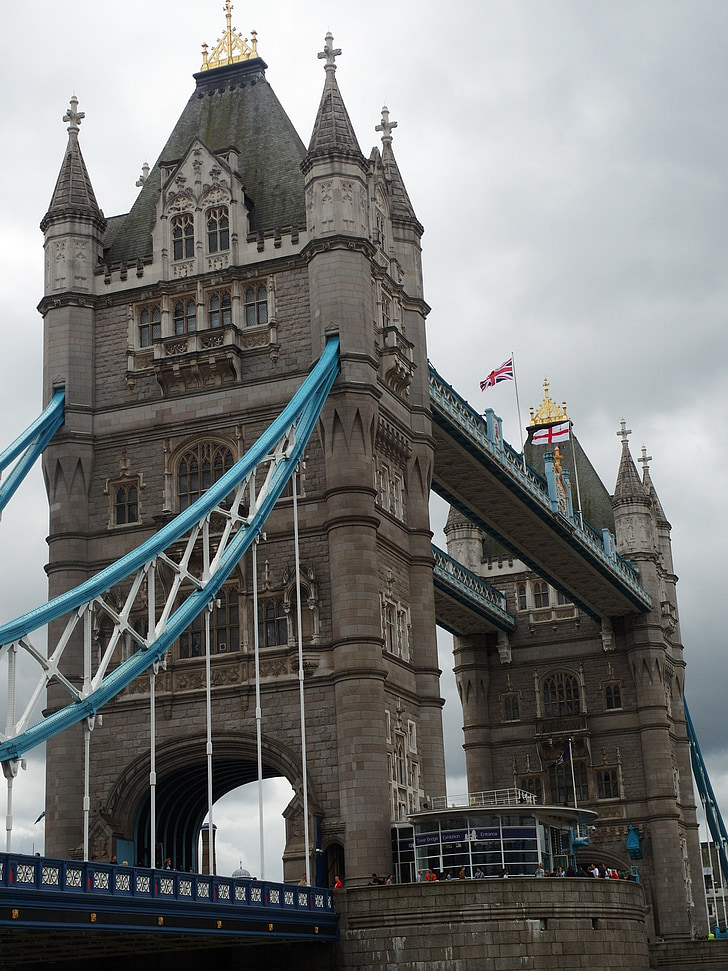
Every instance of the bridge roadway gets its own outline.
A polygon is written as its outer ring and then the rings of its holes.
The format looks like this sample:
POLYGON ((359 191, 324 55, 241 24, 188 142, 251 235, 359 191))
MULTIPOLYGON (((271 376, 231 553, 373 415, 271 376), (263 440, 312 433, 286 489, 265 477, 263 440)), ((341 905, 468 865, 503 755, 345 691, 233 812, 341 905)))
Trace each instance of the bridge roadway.
POLYGON ((430 364, 429 373, 431 412, 435 445, 435 458, 432 489, 476 524, 500 541, 527 565, 597 620, 650 610, 651 602, 633 567, 615 552, 612 536, 599 533, 576 516, 561 513, 546 480, 524 464, 522 456, 503 440, 497 421, 492 418, 489 424, 441 378, 430 364))
POLYGON ((73 958, 74 962, 93 957, 243 945, 324 943, 338 940, 338 917, 334 911, 332 890, 202 874, 2 853, 0 857, 0 964, 3 968, 41 962, 52 964, 73 958))

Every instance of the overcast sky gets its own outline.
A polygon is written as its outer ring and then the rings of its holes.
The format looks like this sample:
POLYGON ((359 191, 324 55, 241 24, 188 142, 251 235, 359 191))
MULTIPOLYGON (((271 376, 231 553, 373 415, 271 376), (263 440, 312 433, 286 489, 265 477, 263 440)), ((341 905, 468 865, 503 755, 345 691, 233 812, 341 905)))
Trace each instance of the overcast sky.
MULTIPOLYGON (((307 144, 324 83, 320 52, 328 29, 342 51, 336 76, 365 156, 379 139, 374 130, 385 102, 397 124, 393 147, 416 212, 425 227, 423 246, 429 358, 440 373, 479 410, 491 405, 504 418, 505 437, 520 445, 512 385, 481 393, 478 379, 515 352, 523 417, 541 402, 543 378, 548 376, 553 399, 566 402, 577 436, 610 491, 619 463, 618 421, 626 418, 634 459, 646 444, 654 483, 671 524, 687 675, 687 696, 719 801, 728 814, 728 723, 724 701, 728 679, 722 582, 728 466, 725 315, 728 308, 728 223, 726 105, 728 90, 728 4, 699 0, 561 0, 429 0, 248 3, 237 0, 232 21, 246 35, 255 28, 269 81, 307 144)), ((212 45, 224 29, 223 0, 131 0, 102 7, 88 0, 68 5, 42 0, 4 10, 2 61, 6 93, 0 173, 5 190, 0 232, 0 308, 4 348, 0 392, 2 448, 39 413, 41 402, 41 319, 35 308, 43 294, 42 235, 37 227, 47 209, 66 146, 65 110, 74 91, 86 116, 79 139, 99 203, 107 216, 129 211, 143 161, 153 164, 193 89, 203 40, 212 45)), ((4 621, 44 599, 47 510, 38 471, 6 511, 0 529, 5 569, 0 615, 4 621)), ((16 786, 17 848, 42 840, 42 824, 32 825, 43 805, 41 759, 36 752, 16 786)), ((459 748, 460 715, 452 701, 445 707, 449 753, 459 748)), ((451 757, 451 791, 462 791, 461 764, 451 757)))

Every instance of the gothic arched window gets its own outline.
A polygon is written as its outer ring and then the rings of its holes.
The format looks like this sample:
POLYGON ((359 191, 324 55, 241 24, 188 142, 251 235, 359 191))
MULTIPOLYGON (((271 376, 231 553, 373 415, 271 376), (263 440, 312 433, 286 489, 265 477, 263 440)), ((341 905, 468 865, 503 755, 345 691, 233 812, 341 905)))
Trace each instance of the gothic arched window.
POLYGON ((161 336, 161 313, 158 305, 142 308, 139 317, 139 346, 143 348, 150 346, 152 342, 160 340, 161 336))
POLYGON ((580 714, 580 697, 578 679, 567 672, 556 672, 545 679, 542 686, 543 712, 545 717, 557 717, 580 714))
POLYGON ((231 314, 231 296, 228 290, 212 293, 209 299, 208 310, 208 324, 211 329, 230 326, 232 321, 231 314))
MULTIPOLYGON (((210 654, 222 654, 239 650, 240 639, 239 594, 236 588, 224 588, 217 594, 216 603, 210 617, 210 654)), ((204 656, 206 648, 205 643, 205 612, 203 611, 179 637, 179 657, 183 659, 204 656)))
POLYGON ((195 332, 196 328, 196 315, 197 311, 195 299, 191 298, 176 301, 174 308, 173 316, 174 324, 174 334, 177 336, 195 332))
POLYGON ((261 284, 248 287, 245 292, 245 322, 247 327, 263 325, 268 323, 268 315, 267 292, 265 285, 261 284))
POLYGON ((621 688, 619 683, 610 683, 605 686, 604 692, 605 708, 608 710, 622 709, 621 688))
POLYGON ((114 521, 115 525, 124 525, 138 522, 138 486, 137 479, 127 483, 120 483, 114 486, 114 521))
POLYGON ((177 488, 180 513, 186 509, 229 470, 234 463, 231 449, 225 445, 208 441, 201 442, 184 452, 179 460, 177 468, 177 488))
POLYGON ((206 218, 208 253, 213 253, 229 249, 229 221, 228 210, 226 206, 218 206, 207 211, 206 218))
POLYGON ((533 585, 534 597, 534 605, 536 608, 547 607, 549 606, 549 588, 547 583, 540 581, 535 581, 533 585))
POLYGON ((258 634, 260 647, 286 646, 288 641, 288 631, 287 616, 282 599, 270 599, 259 603, 258 608, 258 634))
POLYGON ((607 768, 597 772, 597 793, 598 799, 616 799, 620 797, 618 779, 618 772, 616 768, 607 768))
POLYGON ((173 260, 178 260, 194 257, 194 225, 193 216, 189 213, 184 213, 179 215, 174 216, 171 222, 173 246, 173 260))
POLYGON ((503 696, 503 720, 508 722, 520 720, 520 710, 518 694, 514 692, 503 696))

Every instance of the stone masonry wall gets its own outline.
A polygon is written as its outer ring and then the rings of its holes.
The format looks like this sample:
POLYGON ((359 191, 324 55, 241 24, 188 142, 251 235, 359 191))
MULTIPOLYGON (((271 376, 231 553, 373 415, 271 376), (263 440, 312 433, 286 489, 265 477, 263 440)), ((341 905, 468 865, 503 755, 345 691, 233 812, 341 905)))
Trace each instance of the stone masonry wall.
POLYGON ((341 915, 338 969, 347 971, 363 968, 379 971, 508 971, 513 969, 615 971, 646 971, 650 966, 644 915, 644 897, 641 885, 627 881, 519 878, 507 880, 474 880, 353 889, 335 893, 335 906, 341 915))

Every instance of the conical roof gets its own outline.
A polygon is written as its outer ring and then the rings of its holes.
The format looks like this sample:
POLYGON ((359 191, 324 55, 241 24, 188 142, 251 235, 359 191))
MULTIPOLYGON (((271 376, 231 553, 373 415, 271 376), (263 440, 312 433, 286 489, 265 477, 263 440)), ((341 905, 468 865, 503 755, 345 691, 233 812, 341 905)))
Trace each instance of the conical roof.
POLYGON ((78 101, 74 94, 70 102, 70 107, 62 120, 69 122, 67 148, 48 210, 41 224, 41 228, 44 232, 49 223, 57 218, 80 217, 90 217, 105 226, 104 215, 98 205, 78 140, 79 126, 86 114, 77 111, 78 101))
POLYGON ((106 260, 109 265, 122 260, 128 263, 152 252, 151 237, 161 185, 160 163, 181 160, 194 139, 199 138, 213 153, 234 147, 238 152, 238 171, 252 208, 251 231, 262 232, 290 227, 302 228, 306 225, 303 179, 300 166, 305 153, 305 147, 265 77, 266 64, 260 57, 256 57, 195 74, 196 87, 143 186, 137 200, 121 226, 115 226, 113 240, 108 238, 106 260))
POLYGON ((326 36, 324 51, 318 55, 326 58, 324 88, 313 129, 305 162, 307 166, 315 158, 333 155, 354 157, 365 162, 335 77, 336 67, 334 58, 342 51, 333 47, 333 36, 329 32, 326 36))
POLYGON ((639 501, 649 503, 649 495, 642 483, 629 449, 628 435, 632 432, 626 428, 626 422, 622 420, 620 430, 617 434, 622 438, 622 453, 613 498, 613 504, 625 502, 639 501))

